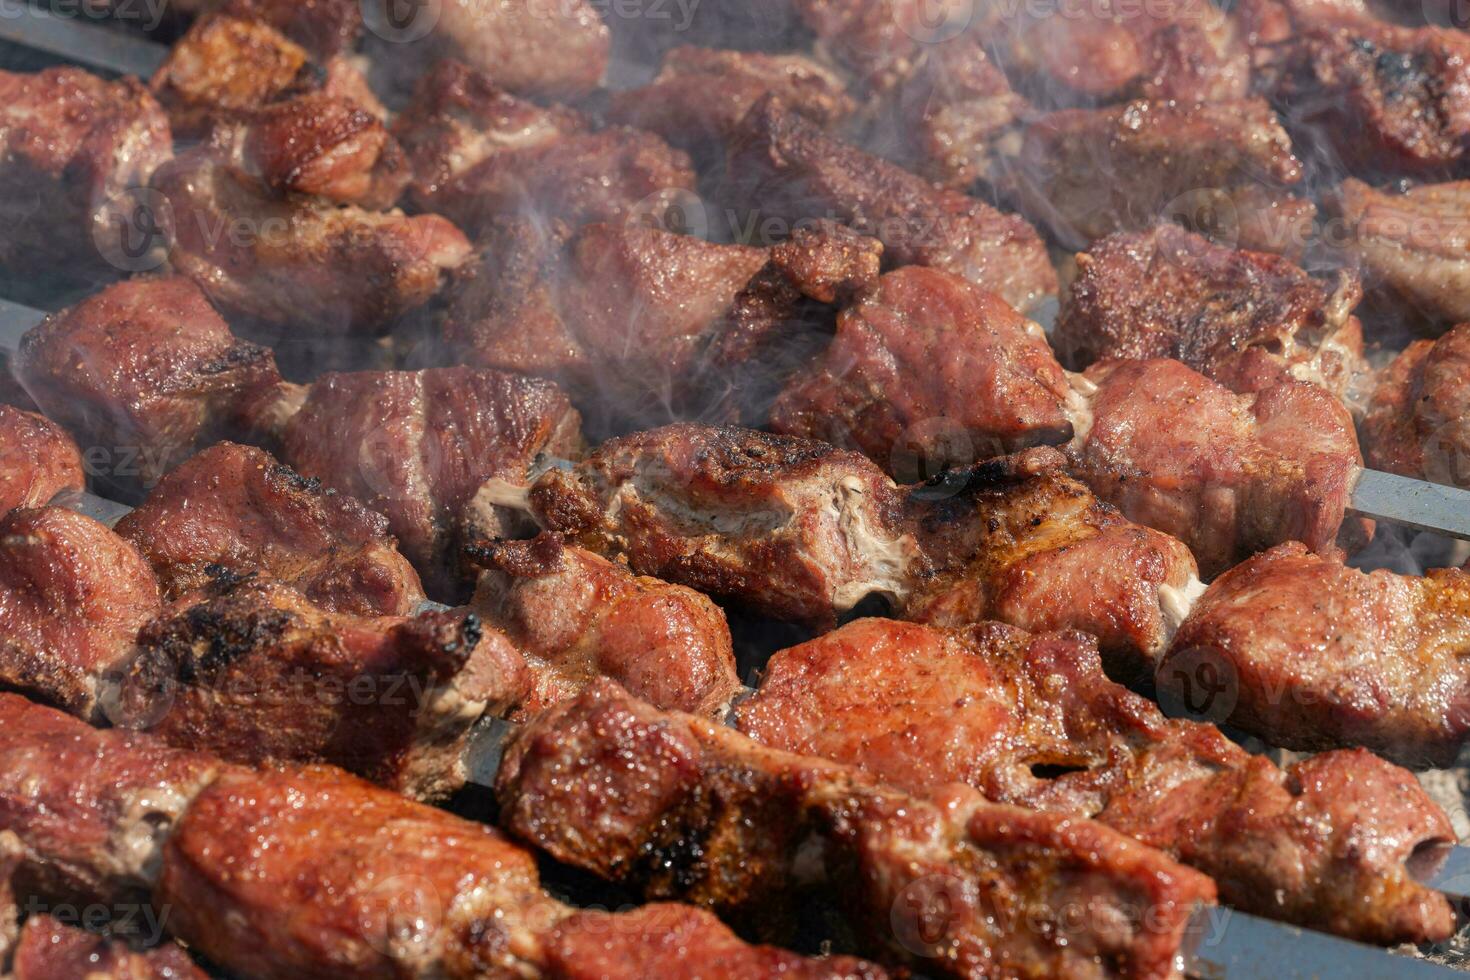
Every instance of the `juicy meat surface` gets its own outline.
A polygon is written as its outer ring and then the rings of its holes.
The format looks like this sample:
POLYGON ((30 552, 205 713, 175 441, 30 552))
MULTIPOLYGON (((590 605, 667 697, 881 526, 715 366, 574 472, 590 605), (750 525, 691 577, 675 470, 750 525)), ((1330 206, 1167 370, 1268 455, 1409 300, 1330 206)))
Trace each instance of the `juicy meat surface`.
POLYGON ((1423 577, 1399 575, 1386 570, 1364 573, 1290 543, 1276 547, 1234 568, 1210 586, 1180 630, 1159 669, 1160 684, 1182 685, 1207 663, 1228 687, 1229 723, 1284 747, 1313 750, 1352 745, 1365 747, 1410 766, 1450 766, 1470 728, 1470 680, 1465 666, 1470 608, 1470 572, 1434 569, 1423 577))
POLYGON ((1190 546, 1206 580, 1254 553, 1286 541, 1301 541, 1323 555, 1339 555, 1339 531, 1345 531, 1350 545, 1364 532, 1346 513, 1349 496, 1363 463, 1349 412, 1321 387, 1298 381, 1283 382, 1251 395, 1238 395, 1174 360, 1102 361, 1084 372, 1081 389, 1089 406, 1079 416, 1078 435, 1068 450, 1075 475, 1130 519, 1178 537, 1190 546))
POLYGON ((497 784, 502 821, 511 832, 571 864, 628 885, 653 898, 677 898, 710 907, 758 931, 790 928, 800 849, 802 869, 838 894, 857 933, 884 958, 952 976, 1168 976, 1193 904, 1215 897, 1210 880, 1096 823, 987 803, 974 791, 954 787, 944 799, 922 800, 873 782, 849 767, 765 748, 722 726, 688 715, 658 712, 608 682, 550 710, 525 729, 507 751, 497 784), (904 902, 951 901, 943 925, 920 933, 904 902), (1088 902, 1086 924, 1064 921, 1061 910, 1073 901, 1088 902), (1145 918, 1125 912, 1129 906, 1151 910, 1145 918))
POLYGON ((169 748, 149 737, 116 729, 98 730, 60 712, 31 703, 18 695, 0 693, 0 825, 16 834, 24 848, 19 872, 19 891, 32 892, 50 902, 73 901, 114 905, 145 900, 158 877, 163 841, 195 795, 218 774, 219 764, 203 754, 169 748))
POLYGON ((136 189, 146 186, 154 170, 172 155, 171 131, 163 109, 135 78, 109 81, 75 68, 61 66, 30 75, 0 71, 0 231, 0 264, 14 273, 55 275, 69 270, 91 277, 113 278, 129 267, 116 265, 118 235, 128 235, 127 221, 135 215, 136 189))
POLYGON ((482 568, 471 607, 489 627, 503 632, 526 658, 536 689, 518 708, 517 717, 527 718, 546 707, 575 695, 601 675, 615 680, 634 695, 662 708, 713 717, 723 711, 740 688, 730 632, 722 612, 709 598, 692 589, 633 574, 626 567, 579 548, 563 546, 554 536, 543 536, 534 541, 473 546, 472 559, 482 568))
POLYGON ((771 415, 771 426, 776 432, 819 439, 861 450, 900 480, 910 482, 930 476, 951 465, 965 466, 978 459, 1040 443, 1065 443, 1072 435, 1065 403, 1071 390, 1039 326, 1026 320, 994 295, 957 276, 934 269, 907 266, 884 275, 874 289, 839 314, 835 339, 820 359, 796 376, 777 397, 771 415))
POLYGON ((1336 203, 1346 228, 1344 245, 1350 259, 1360 266, 1370 290, 1379 291, 1400 308, 1406 306, 1432 323, 1443 324, 1470 320, 1470 234, 1470 182, 1454 182, 1416 186, 1399 193, 1385 192, 1351 178, 1342 181, 1336 203))
MULTIPOLYGON (((283 458, 299 472, 353 497, 385 516, 404 553, 414 563, 432 595, 449 598, 458 593, 460 529, 481 486, 493 479, 516 485, 529 483, 532 463, 543 453, 566 459, 580 451, 580 417, 560 390, 548 382, 489 370, 459 367, 428 370, 329 374, 310 386, 302 408, 288 421, 282 438, 283 458)), ((493 514, 476 512, 477 521, 493 523, 493 514)))
POLYGON ((106 462, 104 476, 130 493, 154 486, 164 474, 216 439, 240 433, 244 427, 243 410, 259 393, 281 382, 272 351, 237 339, 197 285, 186 278, 174 276, 154 279, 133 279, 115 284, 50 318, 24 335, 15 370, 38 404, 106 462))
POLYGON ((1399 474, 1459 486, 1470 486, 1470 325, 1460 323, 1437 340, 1422 340, 1412 343, 1381 373, 1362 425, 1363 451, 1370 466, 1399 474))
POLYGON ((13 510, 0 521, 0 678, 6 687, 27 692, 84 717, 100 717, 106 706, 99 703, 99 684, 104 674, 127 657, 139 629, 160 610, 161 599, 152 571, 132 545, 93 519, 59 507, 13 510))
POLYGON ((43 416, 0 404, 0 516, 18 507, 32 508, 46 505, 59 494, 84 490, 86 476, 79 448, 59 425, 43 416))
POLYGON ((569 99, 588 94, 600 85, 610 57, 611 37, 599 11, 600 5, 588 0, 447 0, 434 8, 438 15, 430 39, 439 42, 448 54, 488 73, 496 86, 520 95, 549 99, 569 99))
POLYGON ((135 949, 125 940, 93 933, 68 924, 46 913, 29 916, 21 933, 12 968, 14 980, 165 980, 208 980, 209 975, 194 962, 183 948, 172 942, 146 949, 135 949))
POLYGON ((1292 193, 1304 176, 1287 134, 1266 101, 1253 99, 1200 105, 1142 100, 1104 108, 1060 110, 1027 123, 1018 157, 1013 165, 1013 193, 1025 213, 1047 226, 1063 245, 1077 251, 1114 232, 1146 229, 1161 220, 1181 221, 1228 243, 1260 251, 1297 254, 1309 243, 1315 206, 1292 193))
POLYGON ((881 240, 891 265, 924 265, 949 271, 995 293, 1024 313, 1057 290, 1056 275, 1039 235, 1024 219, 999 211, 959 191, 940 186, 830 136, 813 123, 786 107, 774 96, 766 96, 748 112, 731 144, 724 194, 764 222, 773 219, 789 228, 816 219, 835 219, 881 240))
POLYGON ((757 693, 737 708, 739 730, 774 748, 850 763, 893 785, 919 794, 962 781, 994 801, 1097 819, 1215 877, 1222 900, 1246 911, 1380 943, 1421 942, 1454 929, 1444 897, 1416 883, 1404 863, 1417 848, 1454 839, 1446 818, 1407 773, 1364 752, 1332 752, 1284 770, 1237 747, 1210 724, 1166 718, 1152 703, 1105 678, 1094 640, 1080 633, 1029 634, 993 623, 954 631, 866 618, 772 657, 757 693))
POLYGON ((1331 283, 1309 276, 1301 267, 1281 256, 1222 247, 1173 224, 1162 224, 1145 232, 1113 234, 1076 256, 1078 270, 1062 309, 1052 338, 1062 359, 1077 370, 1103 359, 1174 358, 1236 392, 1255 392, 1291 378, 1318 383, 1351 407, 1360 406, 1369 367, 1363 355, 1362 325, 1352 313, 1363 292, 1357 277, 1343 272, 1331 283))
POLYGON ((544 108, 496 88, 490 73, 453 61, 442 61, 421 81, 415 98, 395 122, 394 132, 408 149, 413 169, 411 200, 418 209, 443 214, 471 236, 479 235, 498 217, 521 214, 542 221, 564 221, 573 226, 627 218, 640 211, 659 215, 664 209, 655 202, 692 195, 696 177, 688 157, 653 134, 620 126, 595 131, 589 118, 564 107, 544 108))
POLYGON ((306 479, 264 451, 230 443, 220 443, 200 453, 165 477, 146 500, 116 524, 116 532, 131 542, 152 566, 169 601, 206 589, 222 579, 256 578, 290 584, 327 611, 369 616, 411 615, 426 599, 417 573, 397 549, 386 519, 352 498, 322 487, 319 481, 306 479))
POLYGON ((398 211, 377 212, 306 196, 282 197, 260 179, 234 168, 220 149, 204 145, 177 158, 156 172, 151 187, 168 202, 163 214, 173 267, 196 282, 223 312, 287 334, 332 337, 383 333, 398 317, 425 304, 439 291, 444 274, 469 256, 470 242, 448 220, 433 214, 407 216, 398 211))

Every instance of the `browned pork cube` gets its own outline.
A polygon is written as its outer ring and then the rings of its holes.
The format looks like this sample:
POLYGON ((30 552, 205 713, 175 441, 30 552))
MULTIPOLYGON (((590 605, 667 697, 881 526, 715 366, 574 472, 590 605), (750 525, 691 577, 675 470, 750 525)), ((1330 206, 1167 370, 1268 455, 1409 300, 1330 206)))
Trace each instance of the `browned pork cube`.
POLYGON ((58 494, 81 491, 85 485, 85 473, 79 449, 63 429, 45 417, 5 405, 0 405, 0 516, 18 507, 39 507, 50 503, 58 494))
POLYGON ((1413 341, 1381 374, 1362 425, 1363 451, 1370 466, 1407 476, 1464 487, 1470 486, 1470 325, 1460 323, 1438 339, 1413 341))
POLYGON ((192 960, 182 947, 170 941, 148 948, 136 949, 124 939, 97 934, 68 924, 49 914, 41 913, 28 918, 22 931, 12 967, 14 980, 72 980, 83 977, 93 980, 208 980, 209 975, 192 960))

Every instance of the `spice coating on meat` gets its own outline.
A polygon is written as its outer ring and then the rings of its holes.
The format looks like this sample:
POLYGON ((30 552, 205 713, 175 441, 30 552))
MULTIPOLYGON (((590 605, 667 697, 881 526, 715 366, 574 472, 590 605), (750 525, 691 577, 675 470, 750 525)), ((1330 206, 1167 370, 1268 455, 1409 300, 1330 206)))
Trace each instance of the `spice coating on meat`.
POLYGON ((61 493, 82 491, 86 477, 79 448, 59 425, 43 416, 0 404, 0 517, 18 507, 42 507, 61 493))
POLYGON ((1097 819, 1215 877, 1225 902, 1251 912, 1375 942, 1420 942, 1445 935, 1453 928, 1445 898, 1414 882, 1404 862, 1419 847, 1453 840, 1447 820, 1407 773, 1362 752, 1333 752, 1283 770, 1238 748, 1210 724, 1166 719, 1153 704, 1104 677, 1094 641, 1080 633, 1029 634, 993 623, 952 631, 867 618, 772 657, 757 693, 738 707, 739 730, 774 748, 831 758, 918 794, 957 781, 973 786, 991 800, 1097 819))

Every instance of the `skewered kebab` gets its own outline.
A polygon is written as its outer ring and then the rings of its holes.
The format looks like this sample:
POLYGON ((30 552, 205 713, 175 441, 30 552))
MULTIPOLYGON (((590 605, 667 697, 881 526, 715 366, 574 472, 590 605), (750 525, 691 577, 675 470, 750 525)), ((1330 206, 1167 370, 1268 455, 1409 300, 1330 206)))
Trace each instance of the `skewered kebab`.
POLYGON ((1470 325, 1458 324, 1436 340, 1413 341, 1387 368, 1374 391, 1363 425, 1365 455, 1370 463, 1389 472, 1460 486, 1470 486, 1470 404, 1466 400, 1466 358, 1470 351, 1470 325))

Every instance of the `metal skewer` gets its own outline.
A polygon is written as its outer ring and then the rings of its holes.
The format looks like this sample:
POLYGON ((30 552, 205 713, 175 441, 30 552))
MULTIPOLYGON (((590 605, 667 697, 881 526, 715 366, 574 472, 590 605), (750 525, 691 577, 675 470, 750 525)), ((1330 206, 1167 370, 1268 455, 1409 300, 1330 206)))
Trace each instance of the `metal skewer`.
POLYGON ((30 5, 23 0, 0 0, 0 40, 47 53, 68 61, 122 75, 135 75, 146 79, 151 76, 167 55, 167 47, 118 29, 72 17, 63 17, 30 5))

